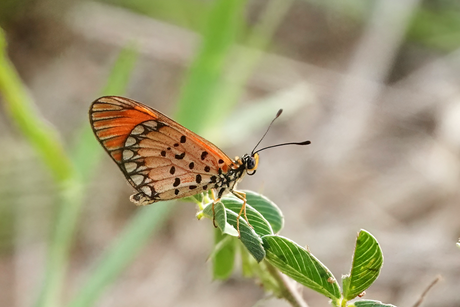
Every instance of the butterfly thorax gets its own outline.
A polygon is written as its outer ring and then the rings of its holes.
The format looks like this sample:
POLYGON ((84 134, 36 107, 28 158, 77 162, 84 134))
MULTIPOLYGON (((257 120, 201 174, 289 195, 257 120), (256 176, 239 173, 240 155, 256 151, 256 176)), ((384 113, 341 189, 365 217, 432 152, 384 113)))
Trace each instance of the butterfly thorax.
POLYGON ((246 154, 241 158, 236 157, 232 166, 227 173, 220 172, 218 181, 215 186, 215 188, 217 191, 217 197, 220 198, 227 193, 231 192, 236 189, 236 185, 240 182, 246 173, 250 175, 254 174, 258 165, 258 154, 252 155, 253 156, 246 154))

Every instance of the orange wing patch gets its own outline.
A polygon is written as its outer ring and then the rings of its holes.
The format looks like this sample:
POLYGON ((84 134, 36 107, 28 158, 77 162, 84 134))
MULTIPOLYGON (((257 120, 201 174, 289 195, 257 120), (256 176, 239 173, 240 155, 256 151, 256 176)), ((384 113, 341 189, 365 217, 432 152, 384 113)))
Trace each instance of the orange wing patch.
POLYGON ((90 110, 90 121, 94 132, 101 143, 106 150, 117 163, 122 163, 121 149, 128 136, 136 125, 144 121, 158 118, 155 113, 148 109, 133 103, 129 100, 119 97, 112 96, 110 97, 104 97, 100 98, 94 102, 90 110))

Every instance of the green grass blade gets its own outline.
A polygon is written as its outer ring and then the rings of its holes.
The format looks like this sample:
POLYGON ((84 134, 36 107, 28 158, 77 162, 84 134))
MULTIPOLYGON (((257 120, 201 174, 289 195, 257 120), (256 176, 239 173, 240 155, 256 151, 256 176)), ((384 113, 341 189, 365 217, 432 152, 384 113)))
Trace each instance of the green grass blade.
MULTIPOLYGON (((138 58, 138 52, 135 44, 127 46, 120 51, 118 58, 114 64, 109 75, 105 86, 102 92, 102 95, 123 95, 126 91, 129 81, 131 77, 131 71, 133 71, 134 67, 137 62, 138 58)), ((89 104, 88 107, 89 110, 89 104)))
MULTIPOLYGON (((104 151, 99 143, 96 139, 90 125, 87 120, 85 120, 79 134, 78 139, 72 151, 72 160, 82 179, 85 181, 92 177, 102 156, 105 155, 104 151)), ((129 81, 130 76, 138 57, 138 52, 134 47, 128 46, 121 51, 110 73, 104 89, 102 91, 102 95, 121 95, 124 93, 129 81)), ((92 101, 88 101, 88 110, 90 105, 92 101)))
POLYGON ((354 298, 364 291, 377 279, 383 264, 383 256, 382 251, 378 242, 371 234, 364 230, 361 230, 358 235, 350 274, 343 277, 343 295, 346 300, 350 300, 354 298))
MULTIPOLYGON (((227 75, 226 82, 222 84, 218 97, 215 97, 216 102, 215 106, 218 106, 218 110, 223 114, 227 114, 238 100, 242 93, 246 84, 263 55, 265 49, 267 49, 277 28, 286 15, 295 0, 269 0, 260 15, 258 23, 249 31, 249 34, 245 41, 245 45, 249 48, 241 48, 232 60, 232 64, 229 68, 227 75)), ((217 117, 216 120, 221 121, 222 117, 217 117)))
MULTIPOLYGON (((87 132, 82 137, 79 143, 80 148, 75 149, 76 154, 73 161, 75 168, 78 172, 68 183, 64 185, 61 194, 61 204, 57 215, 55 227, 47 258, 47 266, 44 280, 36 306, 51 307, 61 306, 60 297, 64 283, 66 270, 68 265, 69 257, 74 235, 84 201, 84 192, 86 183, 91 175, 99 156, 95 152, 96 143, 87 132)), ((122 92, 127 84, 127 79, 122 83, 119 78, 111 77, 107 86, 113 88, 118 87, 117 92, 122 92)), ((124 76, 129 75, 130 67, 123 67, 119 64, 115 64, 115 68, 111 74, 120 74, 124 76)), ((122 53, 117 61, 123 63, 126 59, 126 54, 122 53)))
POLYGON ((0 89, 10 117, 16 124, 28 141, 37 152, 54 177, 55 181, 59 184, 59 197, 61 205, 58 219, 54 228, 55 230, 53 239, 48 251, 46 271, 37 305, 51 307, 58 306, 63 282, 65 275, 71 238, 74 232, 77 218, 76 212, 82 200, 82 194, 81 185, 76 176, 73 165, 63 149, 63 145, 60 141, 57 132, 44 121, 34 107, 33 103, 12 65, 7 58, 5 49, 6 45, 3 34, 0 30, 0 89))
POLYGON ((203 127, 202 123, 198 121, 187 125, 188 128, 195 132, 199 129, 213 127, 216 123, 215 118, 223 118, 218 107, 222 107, 221 105, 217 106, 214 101, 216 92, 229 59, 228 57, 234 45, 241 27, 241 22, 246 1, 244 0, 217 0, 210 11, 208 21, 204 32, 203 41, 197 56, 188 73, 188 77, 182 91, 178 106, 177 120, 185 125, 185 119, 192 117, 206 119, 206 123, 207 127, 203 127))
POLYGON ((62 184, 73 176, 73 168, 65 152, 57 132, 44 120, 35 107, 33 101, 29 95, 14 67, 8 58, 6 48, 6 39, 2 30, 0 27, 0 94, 3 98, 6 110, 9 116, 23 135, 36 151, 41 159, 50 171, 56 182, 62 184))
POLYGON ((139 251, 148 241, 153 232, 159 228, 162 224, 169 212, 173 207, 171 202, 161 202, 152 206, 139 208, 138 211, 120 236, 95 265, 90 277, 84 284, 83 288, 76 294, 75 299, 67 306, 72 307, 83 307, 92 306, 100 296, 103 290, 116 279, 116 278, 122 271, 134 258, 139 251))

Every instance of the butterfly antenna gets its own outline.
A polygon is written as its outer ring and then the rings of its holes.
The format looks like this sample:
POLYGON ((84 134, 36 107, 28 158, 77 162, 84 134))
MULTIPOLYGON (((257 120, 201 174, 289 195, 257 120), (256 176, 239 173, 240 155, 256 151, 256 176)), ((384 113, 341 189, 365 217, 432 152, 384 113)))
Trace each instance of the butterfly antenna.
POLYGON ((254 154, 267 149, 281 146, 290 145, 307 145, 311 144, 311 142, 307 140, 308 141, 298 142, 293 142, 278 144, 265 147, 256 151, 256 149, 261 142, 264 138, 268 132, 274 121, 281 115, 283 110, 281 108, 277 113, 275 117, 271 122, 266 131, 262 137, 254 148, 251 153, 251 155, 255 155, 254 154))
POLYGON ((274 121, 282 114, 283 110, 281 108, 277 113, 275 117, 271 122, 266 131, 262 137, 256 145, 252 151, 251 154, 252 155, 254 154, 256 149, 264 138, 268 132, 274 121))
POLYGON ((282 146, 289 145, 308 145, 312 143, 308 140, 307 141, 299 142, 292 142, 279 144, 273 145, 266 147, 263 148, 258 150, 257 151, 252 153, 252 155, 261 151, 262 151, 266 149, 282 146))

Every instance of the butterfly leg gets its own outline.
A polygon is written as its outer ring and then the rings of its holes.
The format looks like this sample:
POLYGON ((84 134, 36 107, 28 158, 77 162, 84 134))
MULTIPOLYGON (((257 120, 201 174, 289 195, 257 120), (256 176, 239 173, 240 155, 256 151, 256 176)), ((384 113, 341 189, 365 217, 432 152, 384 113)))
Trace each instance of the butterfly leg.
POLYGON ((246 203, 247 203, 246 199, 246 195, 244 192, 236 191, 232 191, 232 192, 235 196, 243 201, 243 204, 240 210, 239 214, 237 218, 237 228, 238 234, 240 234, 239 227, 239 219, 244 213, 244 217, 248 225, 252 228, 253 228, 251 224, 249 222, 246 213, 246 203))
POLYGON ((212 205, 212 209, 213 219, 212 219, 214 227, 217 228, 217 226, 215 222, 215 206, 214 208, 216 202, 220 201, 220 197, 218 200, 215 195, 214 190, 211 190, 211 194, 213 199, 212 205))

